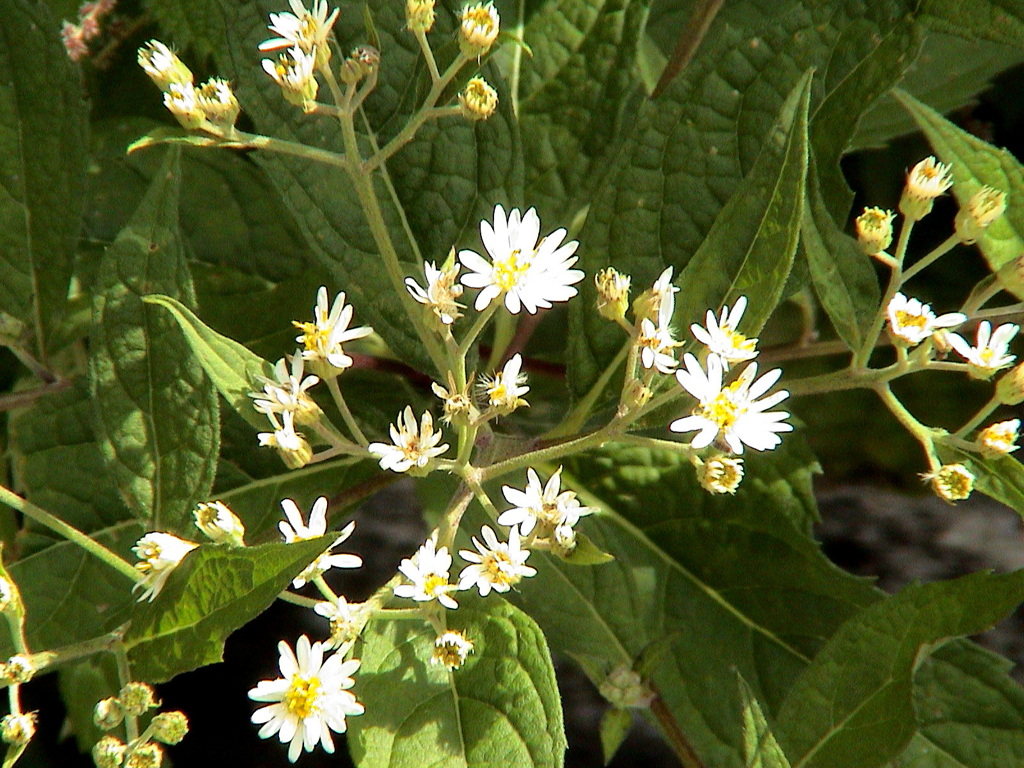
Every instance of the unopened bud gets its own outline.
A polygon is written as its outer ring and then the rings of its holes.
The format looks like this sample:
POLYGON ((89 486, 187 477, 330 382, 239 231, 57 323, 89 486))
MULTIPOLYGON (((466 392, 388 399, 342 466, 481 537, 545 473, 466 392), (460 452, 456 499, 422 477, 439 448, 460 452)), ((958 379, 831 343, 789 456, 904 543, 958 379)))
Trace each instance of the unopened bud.
POLYGON ((28 657, 19 655, 11 657, 2 667, 2 673, 0 673, 4 682, 21 684, 29 682, 35 674, 35 670, 34 666, 28 657))
POLYGON ((908 174, 904 191, 899 204, 900 210, 907 218, 916 221, 921 219, 931 211, 934 199, 945 193, 953 183, 949 166, 940 162, 930 156, 916 164, 908 174))
POLYGON ((123 765, 126 746, 118 739, 112 736, 104 736, 93 746, 92 753, 93 760, 97 768, 119 768, 123 765))
POLYGON ((220 501, 198 504, 193 514, 196 526, 209 538, 216 543, 222 543, 237 547, 245 546, 244 540, 245 528, 242 522, 232 510, 220 501))
POLYGON ((467 639, 461 632, 449 631, 436 638, 431 662, 445 667, 450 670, 459 669, 473 650, 473 643, 467 639))
POLYGON ((1020 419, 1013 419, 992 424, 981 431, 978 437, 978 441, 982 455, 988 458, 999 458, 1017 450, 1016 442, 1019 435, 1020 419))
POLYGON ((240 112, 240 106, 229 83, 223 79, 213 78, 196 88, 196 101, 209 121, 223 127, 233 126, 240 112))
POLYGON ((1006 290, 1019 298, 1024 298, 1024 254, 1004 264, 996 273, 996 277, 1000 285, 1006 290))
POLYGON ((566 558, 576 549, 577 543, 577 536, 575 530, 569 525, 564 524, 555 527, 550 539, 551 551, 554 555, 562 558, 566 558))
POLYGON ((166 91, 171 84, 192 84, 194 80, 193 74, 177 55, 164 44, 156 40, 151 40, 138 50, 138 63, 160 89, 166 91))
POLYGON ((598 294, 596 307, 600 315, 608 320, 617 321, 624 318, 627 309, 631 280, 630 275, 623 275, 613 268, 609 267, 600 271, 595 277, 595 284, 598 294))
POLYGON ((950 503, 968 498, 973 490, 975 477, 963 464, 945 464, 936 471, 925 476, 926 480, 930 481, 932 488, 939 497, 950 503))
POLYGON ((110 730, 120 725, 124 718, 124 712, 120 702, 116 697, 109 697, 98 702, 94 708, 93 717, 93 721, 96 726, 103 730, 110 730))
POLYGON ((741 482, 744 474, 742 459, 725 456, 718 456, 704 461, 696 459, 695 466, 697 479, 700 485, 710 493, 719 494, 734 494, 741 482))
POLYGON ((366 45, 355 48, 350 56, 343 62, 340 72, 340 79, 347 84, 355 84, 372 73, 378 68, 380 61, 380 52, 372 46, 366 45))
POLYGON ((150 709, 158 705, 153 688, 147 684, 140 682, 128 682, 120 691, 118 698, 125 713, 137 717, 142 715, 150 709))
POLYGON ((435 0, 406 0, 405 10, 406 14, 407 28, 414 32, 429 32, 433 26, 435 21, 435 0))
POLYGON ((614 706, 621 709, 628 708, 648 708, 654 699, 654 693, 637 672, 625 665, 618 667, 612 671, 599 687, 600 694, 614 706))
POLYGON ((459 41, 461 49, 465 56, 469 58, 478 58, 487 52, 495 41, 499 33, 500 23, 498 12, 491 2, 465 6, 462 12, 459 33, 459 41))
POLYGON ((128 756, 124 763, 124 768, 158 768, 162 765, 163 751, 158 744, 150 742, 139 745, 134 748, 128 756))
POLYGON ((893 236, 893 221, 896 215, 891 211, 875 207, 865 209, 855 222, 858 241, 864 253, 873 256, 883 252, 890 246, 893 236))
POLYGON ((473 77, 458 97, 462 113, 467 118, 473 120, 484 120, 488 118, 495 112, 498 102, 497 92, 481 77, 473 77))
POLYGON ((1002 216, 1006 209, 1006 193, 987 186, 984 186, 970 198, 967 204, 960 209, 955 218, 955 229, 962 242, 967 244, 974 243, 995 220, 1002 216))
POLYGON ((1008 405, 1017 405, 1024 401, 1024 362, 1011 369, 1005 374, 1000 379, 997 384, 996 393, 1000 403, 1008 405))
POLYGON ((643 407, 650 399, 652 395, 652 391, 640 379, 631 379, 626 385, 623 392, 622 405, 624 411, 627 412, 643 407))
POLYGON ((189 729, 187 717, 183 712, 177 711, 158 713, 152 720, 153 737, 160 742, 171 745, 177 744, 183 740, 189 729))
POLYGON ((0 719, 0 738, 5 743, 18 746, 22 746, 30 742, 35 733, 35 716, 32 712, 25 714, 9 714, 0 719))

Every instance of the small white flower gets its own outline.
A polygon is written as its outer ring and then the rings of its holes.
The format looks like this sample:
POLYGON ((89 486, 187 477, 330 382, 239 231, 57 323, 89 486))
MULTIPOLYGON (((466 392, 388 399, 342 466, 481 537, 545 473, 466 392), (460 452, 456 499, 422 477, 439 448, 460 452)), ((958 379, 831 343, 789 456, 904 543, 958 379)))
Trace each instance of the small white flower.
POLYGON ((245 528, 243 523, 231 509, 221 501, 199 503, 193 513, 196 527, 215 543, 226 543, 232 546, 245 546, 244 541, 245 528))
POLYGON ((574 255, 578 246, 577 241, 562 242, 567 233, 565 229, 558 229, 538 242, 540 223, 536 210, 531 207, 524 216, 515 208, 506 216, 503 206, 497 205, 494 210, 494 224, 482 220, 480 227, 481 239, 491 258, 490 263, 474 251, 464 250, 459 253, 459 260, 470 272, 462 276, 461 281, 467 287, 481 289, 474 306, 477 311, 483 310, 496 298, 504 296, 505 307, 514 315, 524 309, 533 315, 540 308, 547 308, 557 301, 566 301, 577 295, 577 289, 571 286, 583 279, 584 272, 570 268, 579 259, 574 255))
POLYGON ((533 468, 527 470, 528 482, 525 489, 521 490, 508 486, 503 486, 502 491, 507 501, 515 507, 500 514, 497 521, 500 525, 519 526, 519 531, 522 536, 528 536, 539 524, 545 533, 563 526, 571 528, 576 525, 581 517, 598 511, 594 508, 582 506, 573 491, 560 491, 560 478, 562 467, 557 470, 544 485, 533 468))
POLYGON ((168 84, 167 89, 164 93, 164 105, 185 129, 193 129, 199 127, 206 118, 206 113, 200 104, 196 90, 191 82, 175 83, 168 84))
POLYGON ((448 443, 439 445, 443 435, 440 431, 434 432, 432 416, 429 412, 424 412, 418 425, 412 407, 408 406, 399 416, 396 424, 389 426, 393 444, 388 444, 379 442, 371 443, 368 447, 369 452, 379 457, 379 463, 382 469, 398 472, 404 472, 414 468, 426 472, 433 459, 445 453, 449 447, 448 443))
POLYGON ((456 384, 453 374, 450 370, 447 374, 448 384, 447 388, 436 382, 432 383, 432 390, 436 396, 442 400, 444 409, 443 422, 461 424, 465 423, 471 418, 478 415, 470 392, 473 384, 471 376, 464 389, 460 390, 456 384))
POLYGON ((938 330, 958 326, 967 320, 966 316, 961 313, 949 313, 936 317, 930 306, 900 293, 895 293, 887 308, 887 312, 891 334, 898 339, 912 345, 919 344, 938 330))
POLYGON ((734 494, 742 480, 744 472, 742 459, 725 456, 716 456, 704 461, 697 458, 695 465, 697 479, 702 488, 713 494, 734 494))
POLYGON ((982 454, 988 458, 999 458, 1019 449, 1016 443, 1019 435, 1020 419, 1013 419, 992 424, 980 432, 978 439, 982 454))
MULTIPOLYGON (((291 499, 282 500, 281 505, 287 521, 279 521, 279 529, 288 544, 322 537, 327 533, 327 524, 326 515, 328 503, 326 497, 319 497, 314 504, 311 511, 308 525, 304 523, 301 513, 296 503, 291 499)), ((351 534, 355 526, 354 520, 343 528, 328 550, 319 556, 301 573, 291 582, 295 588, 301 588, 309 581, 321 575, 331 568, 359 568, 362 564, 362 560, 359 556, 350 554, 331 554, 330 550, 344 542, 351 534)))
POLYGON ((660 324, 656 325, 648 318, 642 318, 640 326, 640 331, 636 342, 640 350, 640 360, 643 367, 648 369, 653 368, 664 374, 670 374, 674 372, 678 364, 674 356, 674 350, 681 345, 674 337, 672 330, 669 326, 660 324))
POLYGON ((462 666, 468 656, 473 650, 473 643, 464 637, 461 632, 453 631, 448 631, 436 638, 434 650, 431 657, 431 663, 441 665, 450 670, 456 669, 462 666))
POLYGON ((407 598, 420 602, 436 600, 446 608, 455 609, 459 606, 449 593, 455 590, 456 586, 449 583, 449 573, 453 559, 446 546, 436 549, 436 541, 432 538, 426 541, 412 558, 403 559, 398 570, 413 583, 399 585, 394 588, 394 594, 399 597, 407 598))
POLYGON ((147 74, 161 89, 166 90, 171 83, 193 83, 193 75, 186 65, 180 60, 178 56, 163 43, 156 40, 151 40, 138 50, 138 62, 147 74))
POLYGON ((301 354, 297 353, 279 360, 274 367, 274 380, 259 376, 264 392, 250 392, 249 396, 254 398, 253 405, 256 411, 264 414, 292 412, 295 420, 302 424, 315 423, 323 413, 307 392, 321 380, 316 375, 304 376, 304 360, 301 354))
POLYGON ((266 59, 262 60, 262 65, 265 71, 280 87, 285 97, 292 103, 301 104, 314 101, 318 92, 319 85, 314 74, 316 59, 316 51, 306 53, 298 46, 294 46, 279 54, 276 60, 266 59))
POLYGON ((521 355, 517 353, 508 360, 500 373, 496 373, 493 378, 483 377, 480 383, 480 389, 490 407, 500 414, 508 414, 520 407, 529 405, 522 397, 530 391, 530 387, 524 385, 527 380, 526 374, 521 372, 522 360, 521 355))
POLYGON ((276 448, 288 468, 296 469, 304 466, 312 459, 313 452, 311 447, 302 434, 297 432, 294 427, 294 415, 292 411, 285 411, 280 414, 280 422, 276 413, 266 413, 275 431, 256 434, 260 446, 276 448))
POLYGON ((240 106, 229 83, 223 79, 213 78, 195 89, 196 100, 199 106, 209 120, 224 125, 233 125, 240 111, 240 106))
POLYGON ((355 641, 362 627, 365 604, 357 603, 349 603, 344 596, 339 596, 335 602, 319 602, 314 607, 315 612, 329 620, 331 635, 326 647, 331 648, 339 648, 355 641))
POLYGON ((329 310, 327 288, 322 286, 318 292, 316 305, 314 309, 314 323, 292 323, 303 332, 295 339, 303 346, 302 357, 308 361, 325 361, 334 368, 343 370, 352 366, 353 360, 343 349, 343 344, 366 336, 373 332, 371 327, 349 328, 353 313, 353 308, 345 303, 347 294, 339 292, 329 310))
POLYGON ((172 572, 190 551, 198 547, 196 543, 181 539, 171 534, 160 532, 151 532, 140 538, 133 548, 133 553, 141 560, 135 566, 145 577, 133 587, 133 592, 140 588, 145 588, 138 601, 146 600, 152 602, 163 587, 172 572))
POLYGON ((405 279, 407 289, 416 301, 429 307, 443 325, 450 325, 463 314, 459 310, 465 307, 456 301, 463 294, 463 287, 455 282, 460 268, 457 263, 446 269, 438 269, 433 261, 424 265, 426 288, 421 287, 411 276, 405 279))
POLYGON ((761 400, 757 399, 776 383, 781 375, 781 369, 770 371, 754 381, 757 369, 756 363, 748 364, 736 380, 723 387, 723 363, 717 355, 708 355, 706 373, 692 354, 687 353, 684 358, 686 369, 677 371, 676 376, 681 386, 699 401, 691 415, 672 422, 669 427, 674 432, 700 431, 691 442, 691 448, 702 449, 718 439, 735 454, 742 454, 744 444, 758 451, 775 448, 782 440, 777 433, 791 431, 793 426, 782 421, 790 415, 786 412, 766 412, 772 407, 788 397, 788 391, 781 390, 761 400))
POLYGON ((977 328, 975 347, 958 334, 949 333, 947 339, 949 345, 965 358, 971 367, 971 373, 978 378, 988 378, 996 371, 1013 363, 1015 356, 1008 354, 1009 344, 1019 331, 1019 326, 1011 323, 1001 325, 993 333, 991 325, 988 321, 982 321, 977 328))
POLYGON ((484 544, 474 537, 472 541, 477 551, 463 550, 459 552, 460 556, 472 564, 463 569, 459 577, 459 589, 464 590, 477 586, 480 596, 486 596, 493 590, 497 592, 506 592, 523 578, 535 575, 537 570, 524 564, 531 552, 521 548, 519 534, 515 526, 510 530, 508 543, 499 542, 493 530, 488 526, 483 526, 481 532, 484 539, 484 544))
POLYGON ((344 733, 347 727, 346 717, 363 714, 364 708, 349 690, 355 684, 351 676, 359 669, 360 661, 356 659, 345 661, 337 652, 324 661, 324 644, 317 642, 311 643, 304 634, 297 640, 295 653, 284 640, 279 643, 279 667, 282 678, 261 681, 247 694, 253 701, 271 703, 254 711, 250 719, 253 723, 262 725, 258 734, 263 739, 277 734, 281 743, 289 742, 288 759, 294 764, 303 748, 310 753, 319 743, 328 754, 335 752, 331 732, 344 733))
POLYGON ((300 0, 288 0, 293 12, 269 13, 270 22, 268 29, 280 36, 263 42, 257 47, 262 51, 276 50, 296 46, 306 53, 312 53, 317 46, 326 45, 328 37, 340 11, 336 8, 328 18, 328 4, 323 0, 313 0, 312 11, 306 9, 300 0))
POLYGON ((757 338, 749 339, 736 330, 747 305, 746 296, 740 296, 731 309, 722 308, 718 319, 710 309, 706 314, 706 328, 696 324, 691 325, 691 331, 695 337, 707 347, 710 352, 719 356, 726 364, 726 368, 731 364, 753 359, 757 356, 757 338))
POLYGON ((929 156, 915 165, 908 174, 906 184, 907 195, 920 199, 934 199, 945 193, 953 183, 950 166, 937 161, 935 157, 929 156))
POLYGON ((489 2, 465 6, 462 11, 460 21, 460 43, 468 56, 480 56, 488 50, 497 38, 500 27, 500 21, 498 13, 493 4, 489 2))
POLYGON ((935 493, 942 499, 950 504, 968 498, 973 491, 975 476, 963 464, 944 464, 936 470, 921 477, 930 483, 935 493))

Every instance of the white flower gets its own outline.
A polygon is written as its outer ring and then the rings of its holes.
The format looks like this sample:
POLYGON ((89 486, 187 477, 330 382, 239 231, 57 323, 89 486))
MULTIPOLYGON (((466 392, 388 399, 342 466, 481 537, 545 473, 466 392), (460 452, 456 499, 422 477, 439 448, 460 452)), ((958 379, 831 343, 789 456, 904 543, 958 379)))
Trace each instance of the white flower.
POLYGON ((695 458, 695 466, 697 479, 700 485, 710 493, 719 494, 734 494, 742 480, 744 472, 742 459, 725 456, 716 456, 705 461, 695 458))
POLYGON ((432 538, 426 541, 412 558, 403 559, 398 569, 412 584, 402 584, 394 588, 394 594, 399 597, 407 598, 420 602, 436 600, 446 608, 455 609, 459 606, 449 593, 457 588, 449 582, 449 573, 453 559, 446 546, 436 549, 436 541, 432 538))
POLYGON ((296 469, 306 465, 312 457, 313 453, 311 446, 305 439, 303 435, 297 432, 294 427, 294 415, 292 411, 285 411, 280 414, 280 422, 276 413, 267 413, 274 431, 256 434, 260 446, 276 448, 288 468, 296 469))
POLYGON ((918 344, 940 329, 954 327, 966 321, 966 316, 961 313, 949 313, 936 317, 930 306, 900 293, 895 293, 887 308, 891 334, 911 345, 918 344))
POLYGON ((503 206, 497 205, 494 210, 494 224, 482 220, 480 227, 481 239, 491 258, 490 263, 474 251, 464 250, 459 253, 460 262, 471 272, 462 276, 461 281, 467 287, 481 289, 474 306, 477 311, 483 310, 496 298, 503 295, 505 305, 509 312, 516 314, 524 308, 533 315, 538 309, 552 306, 551 302, 568 300, 578 294, 573 285, 583 279, 584 272, 570 268, 578 259, 574 254, 578 246, 577 241, 562 242, 567 233, 565 229, 559 229, 539 241, 540 221, 535 209, 531 208, 522 217, 518 209, 512 209, 507 218, 503 206))
POLYGON ((315 612, 329 620, 331 633, 330 639, 325 647, 332 648, 342 647, 354 641, 358 635, 364 623, 363 618, 365 604, 357 603, 349 603, 344 596, 339 596, 335 602, 319 602, 314 607, 315 612))
POLYGON ((197 103, 209 120, 225 125, 233 125, 240 111, 240 106, 229 83, 223 79, 213 78, 195 89, 197 103))
POLYGON ((576 497, 576 493, 568 490, 560 492, 560 478, 562 467, 557 470, 543 486, 534 468, 527 469, 528 483, 525 489, 521 490, 508 486, 503 486, 502 491, 507 501, 515 507, 500 514, 497 521, 500 525, 519 526, 519 533, 524 536, 529 535, 538 524, 547 532, 562 526, 574 527, 581 517, 596 512, 595 508, 582 506, 576 497))
POLYGON ((1019 435, 1020 419, 1014 419, 992 424, 980 432, 978 439, 982 454, 988 458, 998 458, 1018 449, 1016 442, 1019 435))
POLYGON ((406 472, 414 467, 425 472, 433 459, 448 450, 449 444, 438 445, 443 436, 440 431, 434 432, 432 416, 429 412, 424 412, 418 425, 412 407, 408 406, 399 416, 396 424, 389 426, 393 444, 388 444, 379 442, 371 443, 368 447, 369 452, 379 457, 379 462, 382 469, 398 472, 406 472))
POLYGON ((967 360, 972 369, 972 373, 980 378, 988 378, 998 369, 1011 365, 1016 358, 1008 353, 1009 343, 1018 334, 1019 326, 1011 323, 1001 325, 993 333, 991 325, 988 321, 982 321, 977 328, 976 337, 976 344, 973 348, 963 337, 955 333, 948 334, 947 341, 959 354, 967 360))
POLYGON ((463 314, 459 310, 465 307, 457 302, 463 291, 463 287, 455 282, 460 269, 457 263, 446 269, 438 269, 433 261, 424 265, 426 288, 421 287, 411 276, 405 279, 407 289, 416 301, 429 307, 443 325, 450 325, 463 314))
MULTIPOLYGON (((302 515, 296 503, 291 499, 282 500, 281 505, 287 521, 279 521, 279 529, 288 544, 318 538, 325 535, 327 531, 326 513, 328 504, 326 497, 318 497, 311 510, 308 526, 303 522, 302 515)), ((301 588, 309 581, 323 574, 332 567, 343 568, 358 568, 363 564, 360 556, 349 554, 331 554, 330 550, 342 543, 350 536, 355 526, 354 520, 346 526, 326 551, 315 559, 292 583, 295 588, 301 588)))
POLYGON ((967 499, 973 491, 975 476, 961 463, 943 465, 931 473, 926 474, 921 477, 930 483, 935 493, 942 499, 951 504, 957 501, 967 499))
POLYGON ((757 369, 756 363, 748 364, 736 380, 723 387, 723 363, 717 355, 708 355, 706 373, 692 354, 687 353, 684 358, 686 369, 677 371, 676 376, 681 386, 699 401, 691 415, 672 422, 669 427, 674 432, 700 431, 691 442, 691 448, 702 449, 718 439, 735 454, 742 454, 744 444, 758 451, 775 448, 782 440, 777 433, 791 431, 793 426, 782 421, 790 415, 786 412, 765 412, 788 397, 788 391, 781 390, 761 400, 756 400, 776 383, 781 375, 781 369, 770 371, 754 381, 757 369))
POLYGON ((522 360, 521 355, 517 353, 508 360, 500 373, 496 373, 493 378, 487 377, 482 378, 479 386, 481 391, 486 398, 488 405, 500 414, 508 414, 520 407, 529 405, 522 397, 530 391, 530 387, 524 385, 527 379, 525 374, 521 372, 522 360))
POLYGON ((672 331, 669 326, 660 324, 656 325, 648 318, 642 318, 640 326, 640 331, 636 342, 640 350, 640 360, 643 368, 654 368, 662 373, 669 374, 675 371, 678 364, 674 356, 674 349, 681 345, 674 337, 672 331))
POLYGON ((519 534, 515 526, 510 530, 508 543, 499 542, 493 530, 485 525, 481 530, 484 540, 484 544, 473 536, 472 542, 478 551, 464 550, 459 551, 461 557, 472 564, 463 569, 459 577, 459 589, 464 590, 477 586, 480 596, 486 596, 493 590, 497 592, 506 592, 523 578, 535 575, 537 570, 524 564, 531 552, 521 548, 519 534))
POLYGON ((493 4, 489 2, 485 4, 468 5, 463 8, 460 21, 460 42, 467 56, 480 56, 488 50, 497 38, 500 27, 500 21, 498 13, 493 4))
POLYGON ((718 319, 710 309, 706 314, 706 328, 696 324, 691 325, 691 331, 695 337, 707 347, 710 352, 719 356, 726 364, 726 370, 729 364, 750 360, 757 356, 757 338, 749 339, 736 330, 747 305, 746 296, 740 296, 731 309, 722 308, 718 319))
POLYGON ((323 0, 313 0, 313 8, 309 12, 299 0, 288 0, 293 12, 273 13, 269 14, 270 21, 269 30, 281 36, 263 42, 257 47, 262 51, 276 50, 296 46, 306 53, 311 53, 318 45, 324 45, 339 14, 339 9, 335 9, 328 18, 328 4, 323 0))
POLYGON ((316 51, 306 53, 298 46, 293 46, 280 54, 276 60, 266 59, 262 60, 263 68, 281 88, 286 98, 293 103, 301 104, 315 100, 319 86, 314 74, 316 59, 316 51))
POLYGON ((364 708, 349 690, 354 684, 351 675, 359 669, 360 661, 356 659, 345 660, 337 653, 324 660, 324 644, 317 642, 311 643, 304 634, 297 640, 295 652, 283 640, 279 644, 281 679, 260 681, 247 695, 255 701, 272 703, 255 711, 251 717, 253 723, 262 725, 258 734, 263 739, 277 734, 281 743, 289 742, 288 760, 295 763, 303 747, 308 753, 319 743, 329 755, 335 751, 331 732, 344 733, 347 727, 346 717, 363 714, 364 708))
POLYGON ((152 602, 163 587, 172 572, 190 551, 198 547, 196 543, 181 539, 171 534, 160 532, 150 532, 139 539, 133 549, 133 553, 141 560, 135 566, 145 577, 133 587, 133 592, 141 587, 145 588, 138 601, 148 600, 152 602))
POLYGON ((303 345, 302 357, 308 361, 325 361, 332 367, 343 370, 353 365, 353 359, 343 350, 343 344, 366 336, 373 332, 371 327, 349 328, 353 313, 353 307, 345 304, 346 296, 344 292, 339 292, 328 312, 328 296, 326 287, 321 286, 318 292, 316 305, 314 309, 314 323, 292 323, 303 332, 295 340, 303 345))
POLYGON ((185 129, 193 129, 199 127, 206 118, 206 113, 200 104, 196 90, 191 82, 175 83, 168 84, 167 89, 164 93, 164 105, 185 129))
POLYGON ((434 650, 431 657, 431 663, 445 666, 448 670, 453 670, 462 666, 468 656, 473 650, 473 643, 464 637, 461 632, 453 631, 448 631, 436 638, 434 650))
POLYGON ((193 513, 196 527, 215 543, 226 543, 232 546, 245 546, 244 541, 245 528, 243 523, 231 509, 221 501, 199 503, 193 513))
POLYGON ((180 60, 178 56, 163 43, 156 40, 151 40, 138 50, 138 62, 147 74, 161 89, 166 90, 171 83, 193 83, 193 75, 186 65, 180 60))
POLYGON ((254 398, 253 405, 256 411, 264 414, 292 412, 296 421, 307 424, 317 421, 322 414, 321 410, 308 394, 308 390, 317 384, 320 380, 316 375, 304 376, 304 361, 302 355, 298 353, 278 360, 274 368, 274 380, 259 376, 264 392, 250 392, 249 396, 254 398), (290 370, 286 362, 290 362, 290 370))
POLYGON ((906 190, 908 195, 920 199, 933 199, 940 196, 947 191, 953 182, 950 166, 937 161, 935 157, 929 156, 915 165, 907 175, 906 190))

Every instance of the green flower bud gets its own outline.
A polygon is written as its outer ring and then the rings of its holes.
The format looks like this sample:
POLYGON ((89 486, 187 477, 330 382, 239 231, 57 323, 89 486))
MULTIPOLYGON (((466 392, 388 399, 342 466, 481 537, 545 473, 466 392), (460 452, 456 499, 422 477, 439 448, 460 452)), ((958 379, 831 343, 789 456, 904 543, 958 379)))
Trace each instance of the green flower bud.
POLYGON ((121 689, 118 698, 123 709, 126 714, 138 717, 150 709, 158 706, 153 688, 146 683, 138 682, 129 682, 121 689))
POLYGON ((187 718, 183 712, 177 711, 159 713, 152 721, 153 736, 156 740, 166 744, 173 745, 181 742, 189 730, 187 718))

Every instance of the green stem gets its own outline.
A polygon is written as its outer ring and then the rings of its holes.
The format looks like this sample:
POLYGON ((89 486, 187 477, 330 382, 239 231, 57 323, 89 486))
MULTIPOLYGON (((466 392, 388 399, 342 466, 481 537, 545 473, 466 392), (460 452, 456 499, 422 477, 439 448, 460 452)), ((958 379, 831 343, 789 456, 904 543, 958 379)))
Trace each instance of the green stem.
MULTIPOLYGON (((132 680, 127 653, 119 637, 111 646, 110 650, 114 657, 120 684, 122 688, 132 680)), ((139 732, 137 717, 129 713, 125 713, 125 727, 126 741, 130 743, 138 738, 139 732)))
POLYGON ((599 446, 618 436, 623 426, 613 421, 601 429, 584 436, 541 449, 524 453, 479 469, 479 482, 489 481, 525 467, 563 457, 599 446))
POLYGON ((314 584, 326 600, 331 603, 337 603, 338 597, 326 582, 322 575, 318 575, 313 580, 314 584))
POLYGON ((432 86, 436 86, 440 82, 441 78, 435 59, 426 37, 426 33, 420 29, 414 30, 414 35, 417 41, 431 77, 432 86))
POLYGON ((911 435, 920 443, 926 454, 930 467, 933 471, 941 464, 935 453, 933 431, 917 420, 906 408, 892 392, 888 384, 879 384, 874 388, 879 397, 890 411, 911 435))
POLYGON ((46 511, 19 496, 3 486, 0 486, 0 502, 9 506, 81 547, 123 575, 135 582, 142 581, 143 575, 129 563, 85 534, 46 511))
POLYGON ((313 608, 320 601, 285 590, 278 594, 277 598, 284 602, 308 608, 313 608))
POLYGON ((971 318, 977 317, 978 311, 990 300, 1003 290, 1002 285, 995 274, 991 274, 984 278, 976 285, 960 310, 960 312, 971 318))
POLYGON ((958 430, 954 433, 953 437, 962 438, 979 426, 985 420, 1000 406, 1001 402, 998 394, 994 394, 988 402, 958 430))
POLYGON ((544 435, 543 439, 550 439, 562 437, 578 432, 590 414, 594 405, 604 391, 613 376, 633 346, 633 340, 629 339, 622 347, 614 358, 587 393, 559 425, 544 435))
POLYGON ((331 151, 266 136, 232 130, 232 140, 226 142, 223 146, 265 150, 276 153, 299 157, 332 166, 348 170, 350 165, 345 156, 331 151))
POLYGON ((459 345, 458 352, 459 358, 464 360, 473 344, 494 313, 502 303, 497 300, 492 300, 489 306, 479 313, 467 335, 459 345))
POLYGON ((862 346, 854 357, 854 369, 866 367, 873 351, 877 345, 885 323, 889 304, 902 285, 902 265, 905 258, 909 238, 914 226, 914 221, 904 217, 902 224, 896 250, 893 257, 895 261, 887 288, 862 346))
POLYGON ((972 315, 972 319, 989 319, 1011 317, 1024 313, 1024 303, 1016 303, 1018 304, 1008 305, 987 310, 977 311, 972 315))
POLYGON ((343 395, 337 382, 337 377, 328 377, 327 382, 328 388, 348 428, 359 444, 365 447, 369 442, 356 421, 343 395))
POLYGON ((920 272, 925 269, 951 250, 961 242, 959 236, 954 234, 904 272, 902 276, 902 284, 904 284, 920 272))
MULTIPOLYGON (((495 326, 493 343, 487 366, 490 370, 496 370, 503 359, 506 351, 515 333, 518 317, 506 312, 498 314, 495 326)), ((498 304, 500 302, 496 300, 492 303, 498 304)))

